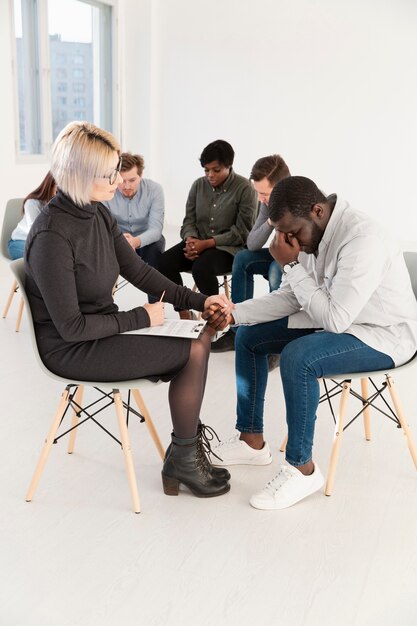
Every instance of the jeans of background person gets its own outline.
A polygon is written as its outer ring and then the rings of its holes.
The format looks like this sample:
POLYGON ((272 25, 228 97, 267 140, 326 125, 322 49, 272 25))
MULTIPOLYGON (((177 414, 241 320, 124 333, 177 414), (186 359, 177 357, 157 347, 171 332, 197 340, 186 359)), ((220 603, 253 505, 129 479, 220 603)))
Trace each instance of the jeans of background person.
POLYGON ((21 258, 23 258, 24 254, 25 244, 25 240, 9 240, 8 245, 8 251, 11 259, 13 260, 21 258))
POLYGON ((160 262, 159 271, 175 283, 182 285, 181 272, 191 271, 195 283, 199 291, 207 296, 219 294, 219 289, 218 276, 231 272, 233 261, 233 255, 227 252, 213 248, 206 249, 195 261, 191 261, 184 256, 184 251, 185 243, 181 242, 166 251, 161 257, 160 262))
POLYGON ((253 298, 254 290, 254 275, 262 275, 269 283, 269 291, 277 290, 280 286, 282 277, 282 271, 279 265, 273 258, 269 252, 268 248, 263 248, 257 251, 243 250, 237 253, 233 261, 232 276, 232 300, 235 304, 253 298))
MULTIPOLYGON (((153 243, 136 249, 136 253, 148 264, 158 270, 159 270, 159 264, 161 257, 164 252, 165 248, 165 238, 162 236, 159 241, 153 243)), ((158 301, 158 299, 152 296, 148 296, 148 303, 154 303, 158 301)))
POLYGON ((280 369, 285 401, 288 430, 288 441, 286 449, 286 460, 293 466, 303 465, 311 460, 316 413, 319 402, 320 392, 318 378, 350 372, 381 370, 390 369, 395 367, 391 357, 370 347, 352 335, 345 333, 339 334, 309 329, 292 329, 287 327, 288 317, 275 321, 239 327, 236 336, 237 428, 240 432, 263 433, 264 401, 268 375, 267 354, 280 354, 280 369))

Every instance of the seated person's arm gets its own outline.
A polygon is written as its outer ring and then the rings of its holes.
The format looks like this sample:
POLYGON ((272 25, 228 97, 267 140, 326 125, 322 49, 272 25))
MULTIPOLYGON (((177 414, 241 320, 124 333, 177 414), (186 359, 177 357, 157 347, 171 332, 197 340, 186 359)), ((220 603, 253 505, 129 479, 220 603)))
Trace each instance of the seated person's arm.
POLYGON ((148 227, 142 233, 138 233, 140 240, 139 246, 143 247, 159 241, 162 235, 164 219, 164 195, 162 186, 157 183, 153 183, 152 190, 150 196, 150 207, 148 215, 148 227))
POLYGON ((273 227, 268 222, 268 206, 263 202, 260 206, 259 212, 255 223, 248 236, 246 245, 249 250, 253 251, 260 250, 265 245, 273 230, 273 227))
POLYGON ((180 233, 181 238, 185 241, 189 237, 199 238, 199 234, 196 222, 196 185, 197 181, 195 181, 192 186, 189 193, 186 204, 186 212, 180 233))

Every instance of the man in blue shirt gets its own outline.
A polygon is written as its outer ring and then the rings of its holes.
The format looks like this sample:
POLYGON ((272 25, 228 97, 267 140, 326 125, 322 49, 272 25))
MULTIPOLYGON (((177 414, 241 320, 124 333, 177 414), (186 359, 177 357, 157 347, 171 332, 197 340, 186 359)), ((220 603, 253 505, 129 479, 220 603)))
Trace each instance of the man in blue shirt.
POLYGON ((104 203, 114 216, 128 242, 141 258, 150 265, 158 269, 160 258, 165 248, 165 240, 162 234, 164 215, 164 195, 161 185, 149 179, 142 178, 144 167, 144 159, 140 155, 128 153, 121 153, 122 165, 120 173, 123 180, 119 185, 113 199, 104 203))

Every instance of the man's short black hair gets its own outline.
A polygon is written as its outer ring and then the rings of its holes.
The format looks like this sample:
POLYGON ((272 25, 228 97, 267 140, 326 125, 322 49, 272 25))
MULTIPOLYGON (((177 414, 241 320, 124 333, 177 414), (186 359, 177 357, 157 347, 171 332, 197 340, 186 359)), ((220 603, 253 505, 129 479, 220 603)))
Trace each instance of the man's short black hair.
POLYGON ((300 217, 305 219, 309 218, 311 209, 313 205, 319 202, 326 202, 327 198, 320 190, 314 182, 308 178, 300 176, 290 176, 278 182, 273 189, 270 196, 268 208, 269 216, 272 222, 276 223, 288 212, 295 217, 300 217))
POLYGON ((231 145, 227 142, 223 140, 216 140, 205 147, 200 156, 200 162, 202 167, 211 162, 217 161, 226 167, 230 167, 233 165, 234 157, 234 151, 231 145))

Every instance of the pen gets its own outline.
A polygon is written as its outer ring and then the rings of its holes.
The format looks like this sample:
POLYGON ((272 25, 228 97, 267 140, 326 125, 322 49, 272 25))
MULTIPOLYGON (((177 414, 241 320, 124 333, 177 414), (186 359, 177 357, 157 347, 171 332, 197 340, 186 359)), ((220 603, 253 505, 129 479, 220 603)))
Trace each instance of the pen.
POLYGON ((165 294, 166 290, 164 290, 161 296, 159 301, 162 302, 163 300, 163 298, 165 294))

